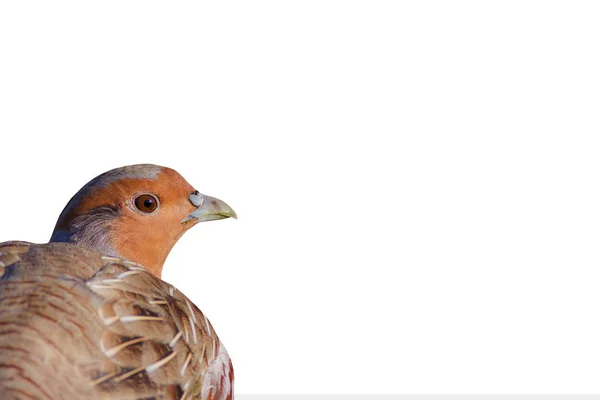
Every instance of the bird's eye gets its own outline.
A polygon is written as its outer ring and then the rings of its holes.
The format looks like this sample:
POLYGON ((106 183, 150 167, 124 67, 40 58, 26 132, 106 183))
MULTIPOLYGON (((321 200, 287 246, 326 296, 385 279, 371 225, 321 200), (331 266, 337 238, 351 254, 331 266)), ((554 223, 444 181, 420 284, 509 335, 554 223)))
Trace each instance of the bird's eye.
POLYGON ((158 200, 153 196, 149 194, 143 194, 138 196, 134 201, 136 208, 145 213, 151 213, 157 209, 158 205, 158 200))

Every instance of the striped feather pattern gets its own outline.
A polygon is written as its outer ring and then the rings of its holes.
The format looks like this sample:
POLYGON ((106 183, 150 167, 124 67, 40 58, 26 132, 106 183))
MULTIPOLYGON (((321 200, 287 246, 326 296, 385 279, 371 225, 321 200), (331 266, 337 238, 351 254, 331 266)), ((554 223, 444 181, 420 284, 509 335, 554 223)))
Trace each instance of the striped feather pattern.
POLYGON ((0 245, 0 399, 191 399, 224 400, 233 398, 233 369, 228 356, 208 320, 184 295, 137 264, 67 243, 32 244, 24 242, 7 242, 0 245))

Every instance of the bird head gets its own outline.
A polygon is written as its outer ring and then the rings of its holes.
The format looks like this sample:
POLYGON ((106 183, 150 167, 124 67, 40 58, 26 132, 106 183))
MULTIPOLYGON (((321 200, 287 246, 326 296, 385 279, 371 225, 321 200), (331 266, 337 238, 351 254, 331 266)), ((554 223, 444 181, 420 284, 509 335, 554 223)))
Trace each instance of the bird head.
POLYGON ((232 217, 237 218, 236 214, 225 202, 199 193, 178 173, 172 169, 150 164, 142 164, 118 168, 100 175, 85 185, 69 202, 59 217, 50 242, 68 242, 101 251, 105 254, 130 260, 143 265, 160 279, 164 262, 175 243, 188 229, 200 222, 232 217))

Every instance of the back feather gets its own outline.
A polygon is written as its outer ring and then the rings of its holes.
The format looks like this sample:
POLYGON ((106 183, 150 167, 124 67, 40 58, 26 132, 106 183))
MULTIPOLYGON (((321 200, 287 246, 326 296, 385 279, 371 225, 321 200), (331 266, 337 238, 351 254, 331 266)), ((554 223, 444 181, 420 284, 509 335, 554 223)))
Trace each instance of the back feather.
POLYGON ((233 368, 227 353, 206 317, 190 300, 172 286, 157 278, 140 265, 68 243, 52 243, 40 245, 23 242, 0 243, 0 367, 0 399, 197 399, 224 400, 233 398, 233 368))

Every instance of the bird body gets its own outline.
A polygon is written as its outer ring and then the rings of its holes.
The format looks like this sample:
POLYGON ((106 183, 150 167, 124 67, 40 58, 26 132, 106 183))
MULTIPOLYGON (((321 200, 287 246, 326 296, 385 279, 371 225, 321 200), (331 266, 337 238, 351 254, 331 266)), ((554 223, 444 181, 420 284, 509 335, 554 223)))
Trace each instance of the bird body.
POLYGON ((196 222, 235 216, 232 210, 221 201, 205 196, 199 207, 198 193, 174 171, 155 166, 145 165, 112 170, 87 184, 69 203, 61 215, 50 243, 7 242, 0 244, 0 399, 233 399, 233 368, 227 352, 204 314, 185 296, 171 285, 159 279, 164 259, 178 238, 196 222))

